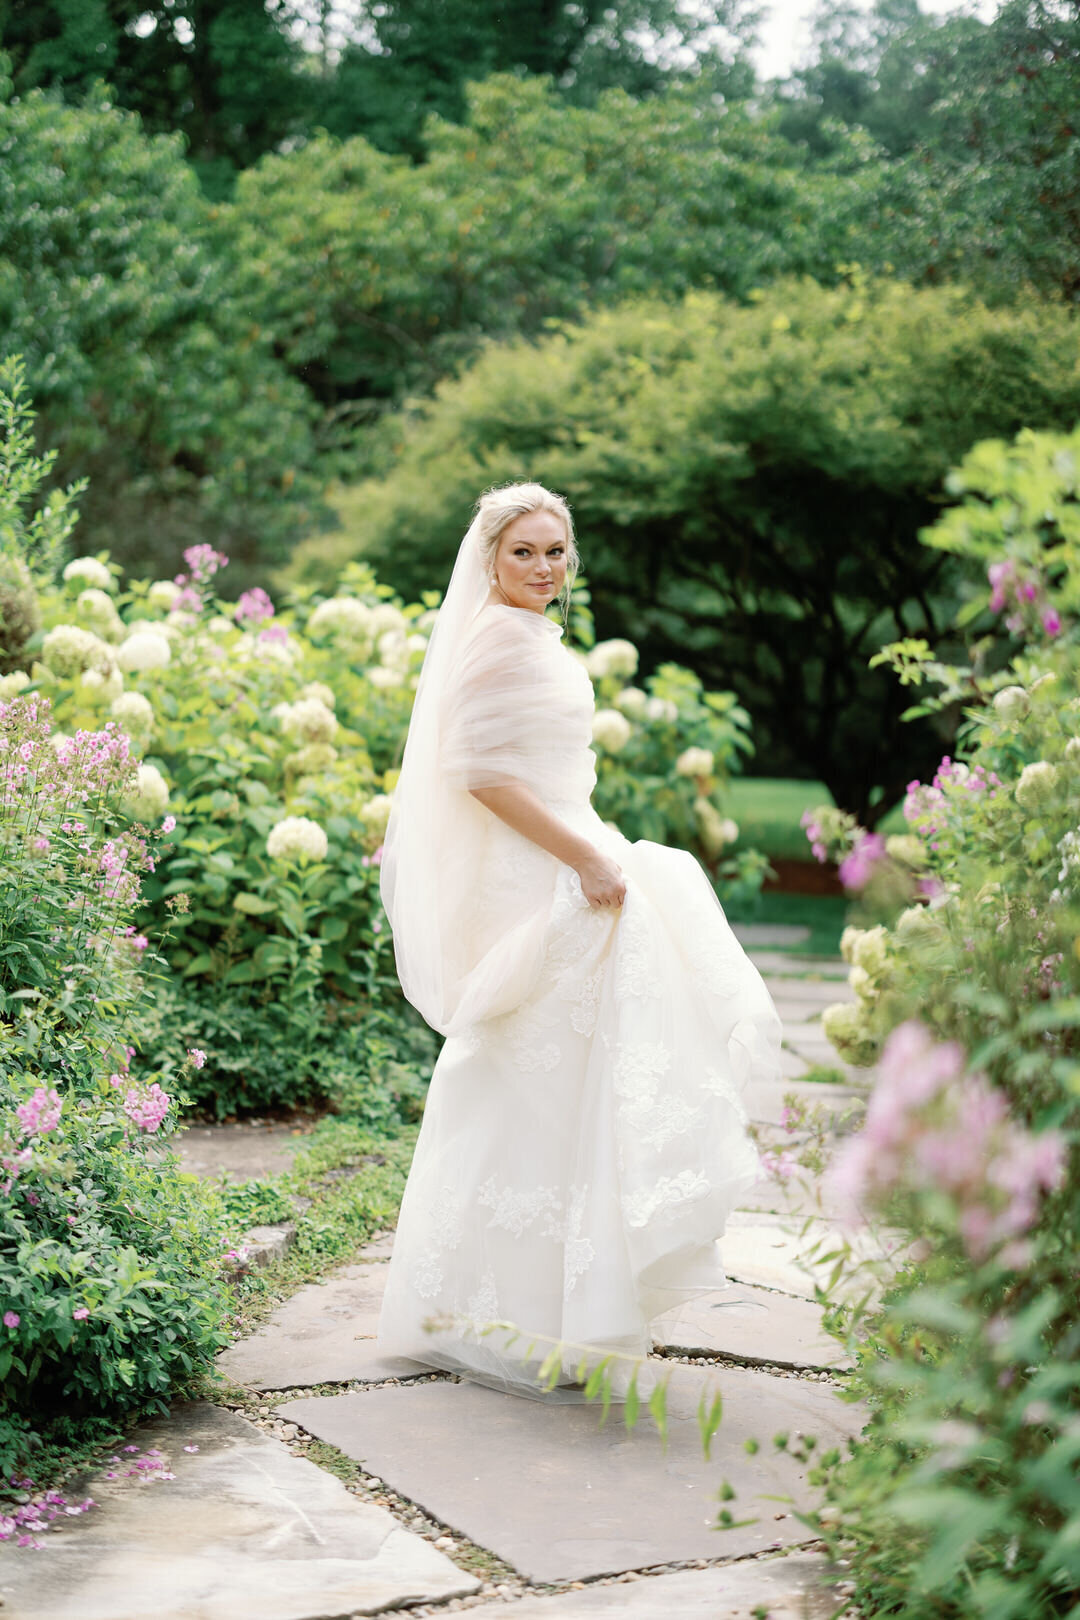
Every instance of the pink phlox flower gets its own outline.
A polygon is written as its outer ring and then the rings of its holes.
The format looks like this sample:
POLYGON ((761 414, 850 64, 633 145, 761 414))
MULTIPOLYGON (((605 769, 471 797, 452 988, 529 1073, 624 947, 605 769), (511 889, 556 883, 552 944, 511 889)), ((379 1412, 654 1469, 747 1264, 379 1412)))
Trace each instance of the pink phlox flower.
POLYGON ((287 644, 288 640, 288 629, 282 624, 269 624, 259 631, 257 639, 262 642, 287 644))
POLYGON ((61 1117, 62 1101, 57 1091, 52 1088, 38 1087, 28 1101, 16 1107, 15 1112, 25 1136, 30 1137, 47 1134, 56 1128, 61 1117))
POLYGON ((1042 626, 1048 636, 1055 637, 1060 634, 1062 626, 1061 618, 1055 609, 1047 606, 1043 611, 1041 617, 1042 626))
POLYGON ((140 1130, 147 1133, 155 1132, 169 1111, 171 1100, 168 1094, 163 1091, 158 1083, 154 1082, 143 1093, 133 1086, 127 1090, 123 1106, 124 1111, 140 1130))
POLYGON ((164 818, 161 828, 162 833, 169 834, 176 828, 176 817, 171 814, 164 818))
POLYGON ((190 1057, 195 1068, 201 1070, 204 1066, 207 1060, 207 1055, 204 1050, 197 1048, 188 1049, 188 1056, 190 1057))
POLYGON ((766 1150, 761 1156, 761 1162, 766 1171, 782 1180, 787 1180, 798 1169, 798 1161, 794 1153, 789 1149, 784 1149, 779 1152, 772 1150, 766 1150))
POLYGON ((844 887, 857 890, 864 887, 871 877, 874 867, 885 855, 885 840, 882 835, 864 832, 852 850, 838 866, 838 874, 844 887))
POLYGON ((380 844, 371 856, 371 863, 377 867, 381 866, 383 858, 384 845, 380 844))
MULTIPOLYGON (((183 557, 195 580, 201 583, 208 581, 219 570, 228 565, 229 558, 208 544, 202 543, 193 545, 185 549, 183 557)), ((185 583, 178 578, 178 583, 185 583)))
POLYGON ((3 1316, 3 1325, 10 1329, 16 1329, 20 1324, 21 1318, 19 1314, 12 1310, 7 1310, 3 1316))
POLYGON ((233 615, 239 623, 255 624, 273 618, 275 611, 272 601, 262 587, 256 587, 243 593, 239 599, 233 615))
POLYGON ((84 1306, 79 1306, 73 1312, 73 1320, 85 1320, 90 1316, 90 1312, 88 1308, 84 1306))

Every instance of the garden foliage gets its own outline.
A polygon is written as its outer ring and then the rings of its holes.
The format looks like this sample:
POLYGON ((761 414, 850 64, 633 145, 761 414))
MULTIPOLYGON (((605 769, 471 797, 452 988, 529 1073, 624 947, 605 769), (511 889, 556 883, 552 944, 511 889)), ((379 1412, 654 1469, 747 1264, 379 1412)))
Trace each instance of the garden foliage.
MULTIPOLYGON (((136 821, 164 822, 159 859, 141 882, 139 924, 148 936, 170 928, 169 973, 140 1013, 140 1042, 171 1089, 180 1080, 175 1053, 197 1046, 209 1060, 182 1080, 191 1099, 217 1115, 326 1098, 371 1129, 418 1119, 438 1040, 402 999, 378 888, 381 848, 418 675, 437 610, 437 591, 405 605, 361 563, 346 567, 332 596, 299 587, 278 611, 261 586, 224 596, 229 558, 207 544, 186 549, 187 571, 171 580, 133 580, 126 589, 108 556, 75 558, 40 590, 40 624, 23 648, 30 669, 16 669, 0 683, 2 696, 20 702, 47 696, 59 740, 116 726, 136 764, 125 806, 136 821)), ((597 689, 597 805, 629 833, 694 847, 731 900, 757 894, 768 865, 753 849, 732 850, 739 827, 722 813, 723 786, 751 748, 748 717, 730 693, 706 691, 693 673, 669 663, 635 687, 638 650, 625 640, 595 644, 583 579, 571 605, 569 626, 597 689)))
POLYGON ((869 1327, 860 1362, 875 1407, 872 1423, 850 1460, 826 1470, 830 1500, 821 1518, 830 1539, 852 1562, 862 1613, 912 1616, 1039 1620, 1073 1614, 1080 1581, 1080 1326, 1078 1157, 1080 1105, 1080 450, 1080 432, 982 443, 949 479, 957 503, 921 538, 978 566, 982 583, 969 584, 956 626, 967 642, 967 660, 946 666, 916 637, 891 645, 881 654, 916 698, 912 714, 954 703, 962 712, 956 757, 942 760, 931 782, 910 782, 905 805, 910 833, 883 840, 823 809, 808 820, 819 854, 842 854, 841 875, 860 899, 861 921, 843 940, 858 1000, 826 1011, 823 1025, 844 1058, 881 1064, 862 1133, 845 1146, 834 1168, 835 1185, 853 1211, 880 1212, 915 1236, 915 1250, 869 1327))
POLYGON ((573 508, 599 632, 637 644, 647 668, 672 659, 691 667, 707 689, 733 687, 754 718, 757 770, 824 779, 835 799, 868 820, 902 797, 904 784, 941 756, 934 725, 902 725, 903 693, 867 660, 885 640, 917 634, 948 652, 959 568, 946 554, 917 546, 913 534, 938 513, 947 470, 979 440, 1021 428, 1070 426, 1080 414, 1080 327, 1065 312, 1032 302, 994 311, 958 289, 916 291, 895 282, 868 282, 852 270, 847 286, 826 290, 808 281, 786 281, 740 305, 710 292, 692 292, 678 302, 632 299, 536 342, 493 343, 465 374, 397 417, 398 446, 393 469, 348 493, 342 532, 299 545, 286 576, 327 585, 346 558, 361 556, 402 593, 413 594, 448 573, 476 491, 498 478, 534 477, 565 494, 573 508))

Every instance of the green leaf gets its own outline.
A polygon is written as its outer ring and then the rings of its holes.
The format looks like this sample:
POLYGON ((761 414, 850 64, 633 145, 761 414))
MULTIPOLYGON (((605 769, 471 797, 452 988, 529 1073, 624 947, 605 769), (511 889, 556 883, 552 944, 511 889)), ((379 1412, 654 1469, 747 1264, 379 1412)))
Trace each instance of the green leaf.
POLYGON ((232 904, 235 909, 247 915, 262 915, 273 911, 277 908, 275 902, 252 893, 243 891, 236 894, 233 898, 232 904))

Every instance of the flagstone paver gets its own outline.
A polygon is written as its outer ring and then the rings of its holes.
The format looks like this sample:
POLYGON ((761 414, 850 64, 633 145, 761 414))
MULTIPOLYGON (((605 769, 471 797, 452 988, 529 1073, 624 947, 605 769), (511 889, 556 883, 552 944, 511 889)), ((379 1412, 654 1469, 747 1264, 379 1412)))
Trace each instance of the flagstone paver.
POLYGON ((666 1452, 648 1414, 627 1430, 621 1406, 613 1406, 602 1428, 598 1404, 548 1404, 465 1381, 420 1382, 331 1397, 312 1397, 283 1404, 277 1414, 341 1450, 460 1534, 497 1554, 535 1582, 584 1579, 667 1562, 748 1554, 809 1539, 784 1497, 806 1506, 811 1496, 801 1464, 768 1443, 777 1430, 811 1433, 826 1447, 857 1431, 866 1418, 824 1385, 725 1367, 710 1368, 647 1362, 654 1381, 666 1372, 669 1434, 666 1452), (723 1396, 723 1422, 710 1461, 704 1458, 697 1413, 702 1390, 723 1396), (753 1521, 727 1530, 713 1528, 720 1505, 716 1493, 725 1478, 736 1491, 739 1518, 753 1521), (751 1456, 743 1443, 751 1437, 761 1448, 751 1456))
POLYGON ((851 1363, 839 1342, 821 1328, 822 1308, 808 1300, 742 1283, 733 1283, 727 1288, 693 1300, 655 1319, 651 1325, 654 1345, 667 1351, 695 1355, 720 1353, 755 1363, 802 1369, 847 1366, 851 1363))
POLYGON ((767 1559, 749 1559, 701 1570, 688 1570, 639 1579, 631 1584, 619 1582, 548 1596, 534 1596, 482 1608, 483 1620, 604 1620, 610 1616, 625 1620, 751 1620, 751 1616, 767 1611, 768 1620, 829 1620, 839 1605, 828 1584, 833 1571, 825 1555, 794 1552, 767 1559))
POLYGON ((215 1178, 224 1173, 236 1181, 275 1176, 289 1170, 296 1151, 305 1146, 306 1128, 292 1125, 253 1126, 245 1124, 191 1125, 169 1139, 169 1144, 177 1154, 184 1169, 201 1177, 215 1178))
POLYGON ((287 1389, 316 1384, 361 1380, 375 1382, 394 1377, 407 1377, 429 1370, 408 1359, 380 1356, 374 1343, 387 1268, 384 1263, 348 1266, 324 1282, 303 1287, 282 1304, 258 1332, 226 1349, 218 1358, 219 1370, 237 1383, 260 1390, 287 1389))
POLYGON ((747 954, 764 976, 775 975, 791 979, 817 977, 841 981, 847 979, 851 967, 839 957, 812 957, 754 948, 749 948, 747 954))
POLYGON ((469 1595, 481 1585, 423 1538, 404 1529, 387 1510, 357 1500, 336 1477, 297 1456, 238 1416, 204 1403, 191 1403, 136 1430, 132 1444, 162 1449, 174 1480, 93 1476, 85 1486, 97 1506, 49 1535, 45 1553, 28 1553, 7 1544, 0 1548, 0 1613, 12 1620, 225 1620, 327 1620, 375 1613, 392 1606, 469 1595))
MULTIPOLYGON (((820 1257, 809 1259, 809 1251, 820 1243, 822 1256, 833 1252, 846 1241, 857 1258, 871 1262, 880 1261, 887 1252, 883 1245, 900 1241, 896 1234, 885 1233, 878 1237, 863 1229, 853 1233, 846 1232, 840 1222, 823 1217, 779 1216, 756 1211, 736 1210, 731 1215, 719 1246, 725 1271, 731 1279, 813 1300, 815 1279, 825 1286, 835 1263, 820 1257)), ((871 1287, 872 1278, 862 1273, 847 1280, 841 1290, 841 1297, 855 1297, 871 1287)))
POLYGON ((803 943, 810 936, 810 928, 804 925, 786 924, 768 924, 734 923, 731 930, 745 947, 790 947, 803 943))

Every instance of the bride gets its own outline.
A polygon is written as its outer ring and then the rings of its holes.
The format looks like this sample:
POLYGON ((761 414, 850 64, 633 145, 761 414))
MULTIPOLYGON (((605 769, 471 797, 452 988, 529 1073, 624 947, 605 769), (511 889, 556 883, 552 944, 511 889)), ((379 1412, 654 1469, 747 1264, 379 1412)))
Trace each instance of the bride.
POLYGON ((779 1078, 781 1023, 762 978, 735 938, 703 869, 690 853, 643 840, 629 842, 593 810, 592 685, 583 663, 563 643, 564 627, 545 613, 556 599, 565 607, 578 561, 569 505, 538 483, 517 483, 485 492, 462 542, 424 660, 384 846, 380 881, 403 993, 445 1040, 434 1069, 397 1226, 376 1339, 381 1352, 537 1399, 584 1400, 574 1369, 614 1351, 646 1356, 653 1317, 725 1283, 717 1240, 733 1206, 762 1173, 740 1094, 751 1078, 779 1078), (560 1346, 562 1379, 549 1391, 538 1370, 551 1348, 560 1346))

